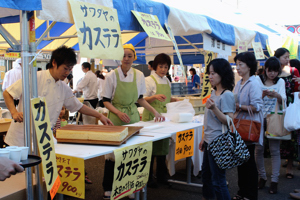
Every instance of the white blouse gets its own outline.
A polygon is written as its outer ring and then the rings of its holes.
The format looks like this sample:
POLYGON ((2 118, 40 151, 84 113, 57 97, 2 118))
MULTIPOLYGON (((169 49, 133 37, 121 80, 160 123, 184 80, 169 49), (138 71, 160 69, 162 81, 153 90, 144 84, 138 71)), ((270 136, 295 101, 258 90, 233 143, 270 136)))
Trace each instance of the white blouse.
MULTIPOLYGON (((145 78, 146 86, 146 93, 144 95, 145 97, 149 97, 155 95, 156 93, 156 84, 152 77, 150 76, 149 76, 145 78)), ((155 72, 154 74, 152 74, 158 83, 159 84, 169 84, 170 88, 171 87, 171 83, 169 82, 168 78, 164 76, 162 79, 159 75, 158 76, 155 72)))
MULTIPOLYGON (((113 100, 117 84, 117 80, 116 75, 114 70, 112 70, 105 76, 105 80, 103 90, 101 94, 102 98, 108 98, 112 100, 113 100)), ((145 80, 144 74, 140 71, 136 69, 136 78, 138 93, 138 97, 146 93, 146 89, 145 80)), ((125 82, 132 82, 134 77, 134 73, 133 68, 129 68, 131 69, 127 72, 127 76, 125 77, 120 67, 117 68, 119 75, 119 77, 120 81, 125 82)))

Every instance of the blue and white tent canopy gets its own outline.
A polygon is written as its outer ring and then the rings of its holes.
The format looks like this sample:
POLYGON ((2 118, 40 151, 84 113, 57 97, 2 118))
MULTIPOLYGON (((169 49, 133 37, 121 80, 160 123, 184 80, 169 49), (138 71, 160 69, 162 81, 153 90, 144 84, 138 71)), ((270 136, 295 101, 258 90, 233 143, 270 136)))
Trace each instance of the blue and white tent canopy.
MULTIPOLYGON (((162 26, 167 22, 172 29, 183 56, 184 63, 185 63, 184 54, 195 54, 196 60, 192 62, 190 57, 186 59, 193 63, 199 63, 203 58, 198 57, 202 52, 189 45, 185 38, 191 43, 196 45, 197 48, 202 48, 202 33, 207 33, 212 37, 234 47, 238 41, 246 41, 250 44, 253 41, 260 41, 265 50, 265 42, 269 35, 276 37, 278 36, 265 29, 253 24, 243 25, 237 22, 233 23, 219 21, 210 16, 206 16, 199 13, 194 13, 167 6, 165 4, 148 0, 128 0, 124 1, 116 0, 86 0, 90 3, 102 5, 117 9, 122 35, 122 39, 123 43, 133 43, 141 57, 138 61, 140 63, 146 63, 145 55, 169 51, 174 54, 172 44, 150 38, 144 33, 142 28, 132 13, 131 10, 157 15, 162 26)), ((62 45, 72 47, 76 50, 79 50, 78 40, 76 36, 77 34, 68 0, 42 0, 42 11, 37 11, 36 30, 36 38, 39 39, 52 21, 56 22, 50 31, 48 36, 45 36, 44 40, 38 45, 37 50, 51 51, 62 45)), ((20 29, 18 24, 11 21, 18 18, 18 14, 14 12, 0 18, 0 22, 7 31, 19 41, 20 35, 20 29)), ((0 37, 0 48, 8 48, 9 46, 5 43, 4 39, 0 37)), ((1 12, 9 10, 6 8, 0 8, 1 12)), ((224 16, 228 14, 224 10, 224 16)), ((36 9, 39 10, 39 5, 36 9)))

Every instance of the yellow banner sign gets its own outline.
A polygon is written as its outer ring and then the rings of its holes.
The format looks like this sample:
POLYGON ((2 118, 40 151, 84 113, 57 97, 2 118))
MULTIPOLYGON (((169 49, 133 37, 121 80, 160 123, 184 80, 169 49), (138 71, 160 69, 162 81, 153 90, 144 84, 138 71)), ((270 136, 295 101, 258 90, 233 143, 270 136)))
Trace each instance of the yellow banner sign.
POLYGON ((248 45, 246 41, 238 41, 238 54, 244 52, 248 51, 248 45))
POLYGON ((56 154, 56 158, 58 173, 62 183, 58 191, 58 193, 59 193, 79 198, 84 199, 85 199, 85 176, 84 163, 84 159, 58 154, 56 154))
POLYGON ((12 52, 8 53, 5 53, 4 57, 9 58, 20 58, 21 56, 21 54, 16 52, 12 52))
POLYGON ((255 56, 257 60, 263 59, 265 58, 261 43, 259 42, 253 42, 252 44, 254 51, 255 56))
POLYGON ((191 130, 187 130, 179 132, 176 133, 176 139, 175 156, 175 161, 180 159, 193 156, 194 152, 194 129, 189 129, 191 130))
POLYGON ((145 187, 148 181, 150 165, 151 161, 152 149, 152 141, 144 143, 130 146, 114 150, 115 160, 114 178, 112 192, 111 196, 111 200, 115 200, 120 199, 138 191, 145 187))
POLYGON ((44 174, 47 191, 50 191, 54 183, 57 179, 58 175, 56 162, 56 158, 53 139, 53 133, 51 129, 51 124, 49 118, 48 110, 46 102, 45 97, 40 97, 42 98, 37 98, 31 99, 31 106, 34 123, 36 132, 39 151, 42 159, 43 174, 44 174))
POLYGON ((117 60, 122 60, 124 53, 123 47, 122 46, 121 33, 118 19, 117 10, 115 9, 93 4, 74 0, 69 0, 71 6, 72 12, 76 27, 77 31, 81 57, 94 58, 106 59, 117 60))
POLYGON ((162 27, 157 16, 140 12, 135 11, 131 11, 135 16, 139 22, 142 27, 149 37, 170 41, 170 39, 162 27))
POLYGON ((210 75, 206 74, 208 64, 214 59, 215 59, 215 53, 211 51, 206 51, 205 56, 205 67, 203 79, 203 83, 201 95, 202 99, 202 104, 205 104, 208 98, 210 98, 211 92, 211 85, 209 80, 209 76, 210 75))

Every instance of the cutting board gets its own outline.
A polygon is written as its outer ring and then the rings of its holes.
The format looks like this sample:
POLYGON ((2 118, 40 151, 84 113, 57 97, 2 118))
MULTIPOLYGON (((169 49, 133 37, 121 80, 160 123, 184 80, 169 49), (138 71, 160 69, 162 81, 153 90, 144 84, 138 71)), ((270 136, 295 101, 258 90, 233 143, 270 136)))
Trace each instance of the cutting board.
POLYGON ((134 135, 139 133, 140 129, 144 128, 141 126, 127 126, 128 128, 128 133, 127 137, 123 139, 124 140, 118 142, 114 141, 110 141, 96 140, 92 140, 74 139, 67 139, 57 138, 57 142, 62 143, 73 143, 90 144, 96 144, 111 145, 118 146, 124 143, 126 143, 127 140, 134 135))

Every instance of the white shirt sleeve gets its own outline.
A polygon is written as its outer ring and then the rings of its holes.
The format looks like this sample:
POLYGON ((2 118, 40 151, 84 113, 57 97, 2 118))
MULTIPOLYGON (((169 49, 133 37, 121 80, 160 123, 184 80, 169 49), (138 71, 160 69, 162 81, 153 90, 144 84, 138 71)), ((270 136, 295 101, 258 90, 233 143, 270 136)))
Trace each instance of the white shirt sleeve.
POLYGON ((144 95, 145 97, 149 97, 155 95, 156 93, 156 86, 155 82, 152 77, 149 76, 145 78, 146 89, 146 93, 144 95))
POLYGON ((136 71, 137 86, 138 90, 138 98, 141 94, 142 95, 146 93, 146 87, 144 74, 141 71, 137 70, 136 71))
POLYGON ((14 98, 12 99, 19 99, 21 97, 22 93, 22 79, 20 79, 14 83, 6 89, 9 94, 14 98))
POLYGON ((84 88, 88 85, 89 81, 89 79, 87 75, 86 74, 78 84, 76 87, 76 89, 77 91, 82 90, 84 89, 82 88, 84 88))
POLYGON ((279 92, 278 92, 284 100, 285 102, 286 98, 286 94, 285 85, 285 81, 281 78, 280 77, 278 81, 277 85, 278 83, 279 92))
POLYGON ((103 98, 107 98, 112 99, 115 91, 115 87, 116 81, 113 79, 117 79, 114 77, 116 76, 114 70, 112 70, 112 71, 108 73, 105 77, 104 86, 101 93, 101 97, 103 98))

